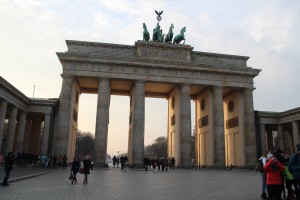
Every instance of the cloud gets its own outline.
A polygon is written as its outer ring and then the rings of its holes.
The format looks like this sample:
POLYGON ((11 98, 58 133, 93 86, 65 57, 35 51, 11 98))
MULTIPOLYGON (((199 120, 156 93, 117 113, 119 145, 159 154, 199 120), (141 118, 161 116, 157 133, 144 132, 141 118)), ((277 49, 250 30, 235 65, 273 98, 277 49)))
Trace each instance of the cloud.
POLYGON ((266 10, 262 10, 252 15, 248 19, 248 33, 254 40, 256 42, 263 46, 267 46, 269 49, 273 49, 279 52, 283 48, 287 47, 290 42, 290 37, 289 33, 294 23, 295 19, 293 14, 287 11, 283 11, 279 14, 275 11, 271 9, 266 10))

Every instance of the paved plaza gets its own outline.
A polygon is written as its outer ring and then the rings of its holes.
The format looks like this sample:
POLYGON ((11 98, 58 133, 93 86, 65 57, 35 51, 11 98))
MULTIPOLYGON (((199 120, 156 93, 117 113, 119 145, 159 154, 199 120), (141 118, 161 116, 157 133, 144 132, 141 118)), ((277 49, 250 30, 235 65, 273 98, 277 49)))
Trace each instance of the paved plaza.
MULTIPOLYGON (((60 169, 24 180, 13 182, 7 187, 0 187, 0 200, 61 200, 59 199, 85 200, 103 199, 108 200, 118 199, 127 200, 140 200, 147 199, 151 200, 162 199, 182 200, 197 199, 202 199, 206 200, 215 199, 260 199, 260 187, 261 181, 260 174, 253 171, 235 169, 233 170, 211 169, 191 170, 193 169, 177 169, 173 170, 156 172, 152 171, 132 170, 121 171, 120 168, 111 168, 109 171, 103 168, 93 170, 89 176, 89 182, 86 186, 82 183, 83 179, 83 175, 78 173, 78 183, 73 185, 68 179, 69 173, 69 169, 65 170, 60 169)), ((1 180, 4 174, 2 170, 1 180)))

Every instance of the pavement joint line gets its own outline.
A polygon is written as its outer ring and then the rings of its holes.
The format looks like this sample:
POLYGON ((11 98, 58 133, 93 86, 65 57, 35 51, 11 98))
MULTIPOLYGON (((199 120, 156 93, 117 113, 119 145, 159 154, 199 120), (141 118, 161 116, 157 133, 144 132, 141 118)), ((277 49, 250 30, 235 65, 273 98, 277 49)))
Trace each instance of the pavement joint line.
MULTIPOLYGON (((11 183, 24 180, 39 176, 45 174, 53 172, 57 170, 58 169, 53 169, 55 170, 51 170, 38 173, 29 175, 21 176, 22 177, 13 178, 8 180, 8 183, 11 183)), ((0 183, 1 185, 3 181, 0 181, 0 183)))

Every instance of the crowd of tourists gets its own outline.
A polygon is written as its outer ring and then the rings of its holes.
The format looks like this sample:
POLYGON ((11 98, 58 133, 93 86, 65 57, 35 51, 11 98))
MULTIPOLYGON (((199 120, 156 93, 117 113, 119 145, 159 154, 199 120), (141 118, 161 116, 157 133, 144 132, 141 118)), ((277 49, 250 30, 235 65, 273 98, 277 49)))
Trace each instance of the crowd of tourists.
POLYGON ((44 152, 42 155, 35 154, 32 152, 30 152, 18 151, 15 156, 15 164, 20 166, 23 167, 27 166, 28 167, 45 167, 52 168, 61 167, 64 169, 66 168, 67 164, 67 158, 66 154, 62 155, 62 154, 55 155, 57 154, 50 154, 46 155, 44 152))
POLYGON ((283 198, 287 200, 300 199, 300 143, 297 147, 298 152, 290 157, 290 155, 285 153, 280 149, 277 149, 272 152, 272 151, 265 152, 259 159, 258 163, 255 169, 260 172, 262 179, 262 191, 261 198, 263 199, 274 200, 272 199, 279 200, 283 198))
MULTIPOLYGON (((166 158, 162 157, 150 157, 146 156, 145 158, 144 156, 144 163, 145 171, 151 170, 149 169, 155 170, 157 169, 158 171, 162 170, 162 171, 175 168, 175 158, 173 157, 166 158)), ((127 155, 121 155, 121 157, 118 157, 114 156, 112 160, 113 164, 113 167, 115 167, 119 168, 120 163, 121 165, 121 170, 123 170, 129 167, 127 155)))

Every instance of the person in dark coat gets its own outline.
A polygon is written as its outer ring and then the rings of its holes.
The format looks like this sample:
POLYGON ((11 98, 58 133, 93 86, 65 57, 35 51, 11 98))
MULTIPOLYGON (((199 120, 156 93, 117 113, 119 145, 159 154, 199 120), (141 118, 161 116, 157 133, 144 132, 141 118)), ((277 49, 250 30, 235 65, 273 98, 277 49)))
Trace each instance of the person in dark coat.
POLYGON ((300 144, 298 144, 296 145, 297 149, 297 153, 291 156, 291 157, 289 161, 288 167, 293 176, 294 180, 295 187, 297 199, 300 199, 300 144))
POLYGON ((90 174, 91 162, 90 156, 88 155, 87 155, 83 162, 84 168, 84 173, 85 175, 83 183, 86 184, 88 183, 88 180, 87 175, 90 174))
POLYGON ((72 184, 75 182, 76 185, 77 182, 76 175, 79 171, 80 165, 79 157, 77 156, 75 156, 73 161, 72 164, 71 171, 73 175, 72 184))
POLYGON ((5 158, 5 170, 6 174, 2 183, 2 185, 3 187, 8 186, 9 186, 8 181, 8 179, 10 175, 10 173, 13 168, 13 166, 14 156, 12 152, 9 152, 7 156, 5 158))
POLYGON ((67 167, 67 157, 65 153, 62 159, 63 161, 63 169, 66 169, 67 167))

